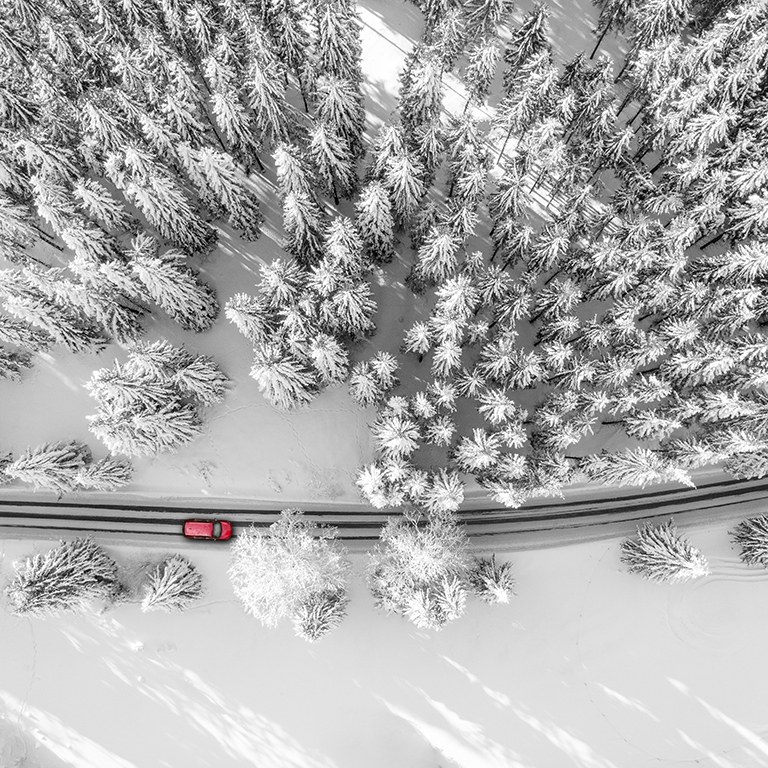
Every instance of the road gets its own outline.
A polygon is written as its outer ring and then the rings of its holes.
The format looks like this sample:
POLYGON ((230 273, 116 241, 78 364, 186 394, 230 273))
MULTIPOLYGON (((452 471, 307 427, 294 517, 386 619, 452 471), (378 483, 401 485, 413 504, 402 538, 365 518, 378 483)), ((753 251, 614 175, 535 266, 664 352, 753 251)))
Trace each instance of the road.
MULTIPOLYGON (((726 519, 734 520, 768 511, 768 479, 750 481, 725 481, 712 483, 692 489, 654 491, 622 496, 531 504, 516 510, 497 507, 464 511, 459 513, 476 548, 502 550, 537 548, 625 535, 633 531, 638 521, 674 515, 680 527, 726 519)), ((207 543, 186 541, 181 534, 181 522, 188 518, 213 516, 232 521, 235 531, 251 524, 263 527, 275 521, 279 513, 279 508, 246 510, 242 508, 137 505, 73 502, 0 500, 0 537, 56 539, 70 532, 78 534, 92 533, 101 539, 161 547, 178 546, 198 547, 207 543)), ((337 526, 340 536, 354 549, 365 549, 375 540, 388 515, 378 511, 345 511, 313 510, 309 504, 303 506, 307 519, 318 524, 337 526)))

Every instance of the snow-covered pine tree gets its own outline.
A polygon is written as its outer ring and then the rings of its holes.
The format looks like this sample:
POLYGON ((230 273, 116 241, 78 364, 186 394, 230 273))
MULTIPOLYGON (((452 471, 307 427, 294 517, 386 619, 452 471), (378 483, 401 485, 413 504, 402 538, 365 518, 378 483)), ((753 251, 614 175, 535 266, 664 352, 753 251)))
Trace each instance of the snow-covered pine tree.
POLYGON ((492 124, 493 130, 505 136, 497 161, 503 157, 506 146, 512 133, 523 134, 530 130, 539 119, 550 114, 554 105, 559 72, 552 59, 552 53, 545 49, 524 62, 507 87, 507 94, 498 105, 492 124))
POLYGON ((282 198, 291 193, 304 196, 313 200, 313 189, 314 185, 310 170, 302 155, 300 148, 295 144, 284 142, 276 145, 273 151, 279 193, 282 198))
POLYGON ((486 471, 494 468, 502 454, 502 445, 500 436, 496 433, 482 429, 474 428, 472 439, 466 436, 462 437, 453 452, 453 457, 461 471, 469 473, 486 471))
POLYGON ((336 132, 331 124, 319 120, 314 125, 310 132, 308 151, 319 181, 325 190, 333 195, 335 204, 339 205, 339 197, 349 197, 353 192, 357 183, 357 179, 354 163, 354 159, 347 142, 336 132))
POLYGON ((157 243, 145 235, 140 235, 134 239, 132 248, 129 253, 131 270, 141 282, 154 302, 186 330, 201 332, 210 329, 219 314, 219 305, 214 292, 207 284, 202 282, 186 264, 186 255, 181 251, 171 248, 160 254, 157 249, 157 243))
POLYGON ((327 126, 331 132, 345 141, 353 159, 360 158, 364 153, 363 137, 365 126, 365 113, 362 96, 358 84, 353 81, 341 79, 332 75, 326 74, 318 77, 315 86, 316 119, 327 126))
MULTIPOLYGON (((267 45, 263 44, 249 52, 245 81, 246 100, 256 121, 256 126, 261 136, 262 143, 275 144, 289 140, 295 121, 294 109, 286 99, 285 88, 287 81, 284 67, 278 58, 267 45)), ((253 30, 257 30, 257 25, 252 24, 248 27, 253 30)))
POLYGON ((202 175, 205 181, 203 191, 212 196, 229 213, 229 221, 233 228, 239 232, 244 239, 252 241, 257 239, 260 233, 260 227, 263 220, 259 210, 259 203, 254 194, 248 189, 245 177, 236 167, 232 158, 228 153, 219 152, 208 147, 204 147, 198 150, 192 150, 192 157, 198 174, 202 175))
POLYGON ((419 447, 420 433, 418 425, 406 417, 390 413, 383 413, 370 428, 377 450, 387 457, 408 457, 419 447))
POLYGON ((363 257, 363 243, 351 219, 343 216, 337 216, 330 223, 325 234, 324 250, 326 254, 324 261, 330 266, 332 270, 349 279, 356 280, 362 277, 369 268, 363 257))
POLYGON ((390 195, 394 217, 400 227, 405 228, 410 218, 416 211, 425 192, 423 180, 424 172, 421 166, 410 153, 406 151, 391 158, 386 164, 383 182, 390 195))
POLYGON ((371 165, 368 171, 368 178, 375 180, 384 180, 389 161, 402 155, 405 151, 405 136, 402 124, 398 122, 386 124, 380 129, 375 140, 371 165))
POLYGON ((467 90, 468 100, 465 108, 474 103, 479 105, 488 94, 496 71, 500 55, 499 41, 496 36, 482 38, 470 48, 467 54, 468 65, 465 69, 463 80, 467 90))
POLYGON ((274 47, 284 59, 287 66, 296 78, 306 107, 308 99, 308 90, 312 80, 312 63, 310 59, 311 41, 306 22, 306 8, 302 0, 268 0, 263 6, 265 24, 274 42, 274 47))
POLYGON ((376 328, 373 318, 377 308, 373 296, 370 284, 366 282, 359 282, 341 288, 333 293, 331 297, 323 302, 320 307, 320 318, 322 326, 329 332, 350 339, 360 339, 373 334, 376 328))
POLYGON ((624 485, 630 484, 644 486, 652 483, 671 482, 679 482, 692 487, 693 483, 688 473, 663 457, 645 448, 627 449, 613 454, 602 455, 596 454, 584 457, 580 460, 579 469, 587 474, 589 478, 602 483, 624 485))
POLYGON ((216 240, 216 231, 199 216, 179 185, 151 154, 134 145, 119 153, 112 153, 108 156, 104 166, 108 177, 140 211, 151 225, 166 239, 193 253, 205 252, 216 240))
POLYGON ((650 580, 660 582, 680 582, 702 577, 709 573, 709 566, 707 561, 698 549, 694 547, 684 538, 678 535, 673 520, 655 524, 649 522, 638 527, 637 537, 633 539, 625 539, 621 545, 621 560, 631 573, 636 573, 650 580))
POLYGON ((275 259, 271 263, 260 265, 260 279, 258 286, 264 299, 272 309, 278 310, 298 303, 306 284, 306 272, 296 260, 275 259))
POLYGON ((411 146, 424 170, 424 183, 427 188, 433 183, 438 169, 442 161, 444 152, 444 133, 439 116, 432 120, 418 125, 413 131, 411 138, 411 146))
POLYGON ((307 404, 315 397, 319 389, 319 378, 308 362, 300 358, 273 342, 260 345, 256 348, 253 364, 250 371, 251 377, 257 382, 260 391, 267 401, 279 408, 287 410, 307 404))
POLYGON ((81 178, 73 187, 73 192, 82 207, 91 217, 95 219, 109 231, 120 233, 128 231, 134 224, 125 207, 101 182, 95 179, 81 178))
POLYGON ((432 123, 439 118, 442 105, 442 63, 438 55, 428 47, 418 44, 406 60, 406 67, 400 78, 399 110, 403 124, 409 136, 413 136, 415 129, 422 125, 432 123))
POLYGON ((356 83, 362 80, 361 63, 360 21, 355 11, 355 4, 346 0, 319 0, 315 6, 317 70, 322 74, 327 74, 356 83))
POLYGON ((141 611, 161 610, 169 612, 178 612, 186 610, 199 600, 204 592, 202 575, 189 560, 181 555, 177 554, 162 560, 148 573, 141 602, 141 611))
POLYGON ((60 305, 33 286, 25 278, 20 279, 10 270, 1 270, 0 275, 0 294, 3 298, 3 306, 6 311, 23 322, 37 328, 52 339, 54 343, 61 344, 76 353, 100 351, 106 347, 107 341, 103 331, 74 307, 60 305))
POLYGON ((373 373, 382 389, 388 393, 399 385, 398 373, 399 367, 398 359, 393 354, 383 351, 378 351, 370 360, 370 366, 373 373))
POLYGON ((128 460, 106 457, 96 462, 90 462, 80 469, 76 477, 77 487, 89 490, 104 491, 113 491, 130 483, 133 475, 133 466, 128 460))
POLYGON ((262 296, 253 297, 243 293, 238 293, 228 300, 225 306, 225 315, 229 321, 233 323, 244 336, 255 345, 266 343, 272 338, 276 330, 270 309, 262 296))
POLYGON ((47 489, 62 494, 76 490, 79 484, 78 479, 81 472, 91 461, 91 452, 87 445, 78 441, 46 443, 33 448, 29 448, 17 459, 3 466, 2 470, 7 477, 22 482, 33 484, 36 489, 47 489))
POLYGON ((416 354, 421 362, 425 354, 431 349, 433 342, 432 332, 428 324, 417 320, 405 333, 402 351, 408 353, 416 354))
POLYGON ((203 431, 202 421, 196 408, 190 404, 171 403, 155 410, 144 410, 119 414, 97 414, 88 418, 90 423, 89 428, 106 446, 112 453, 122 453, 129 456, 147 456, 162 452, 175 452, 180 447, 198 437, 203 431))
POLYGON ((513 81, 522 66, 533 57, 549 48, 547 37, 549 30, 548 20, 550 12, 549 7, 543 3, 536 3, 531 11, 524 18, 520 26, 514 30, 505 50, 504 55, 504 61, 507 66, 504 79, 504 85, 508 92, 513 81))
POLYGON ((467 32, 471 40, 482 35, 491 35, 496 34, 498 25, 506 22, 511 15, 514 8, 514 0, 469 0, 465 9, 467 32))
POLYGON ((412 287, 416 288, 439 284, 453 276, 458 266, 458 257, 459 243, 447 227, 443 226, 435 226, 431 230, 424 243, 419 249, 416 263, 413 269, 412 287))
POLYGON ((285 250, 295 256, 301 265, 307 267, 317 263, 322 258, 322 242, 323 224, 321 211, 311 198, 302 193, 289 192, 284 196, 283 207, 283 223, 286 236, 284 246, 285 250))
POLYGON ((423 503, 426 509, 434 515, 442 515, 457 511, 464 500, 464 484, 459 477, 457 472, 451 470, 441 469, 437 472, 432 474, 430 478, 430 484, 423 497, 423 503))
POLYGON ((249 168, 255 163, 260 163, 258 152, 260 148, 259 135, 252 113, 246 109, 239 91, 235 86, 235 75, 233 71, 230 82, 221 82, 213 85, 210 99, 211 109, 217 124, 225 139, 229 149, 236 159, 249 168))
POLYGON ((36 554, 14 564, 15 575, 5 590, 11 612, 16 615, 44 618, 66 612, 78 612, 83 610, 95 599, 113 602, 120 591, 115 561, 89 537, 64 542, 43 554, 36 554))
POLYGON ((440 57, 444 71, 452 70, 459 56, 469 40, 465 20, 464 8, 455 5, 446 10, 438 23, 428 36, 431 46, 440 57))
POLYGON ((321 383, 325 385, 339 383, 345 380, 349 372, 349 359, 347 351, 338 341, 328 334, 318 333, 311 338, 309 348, 309 357, 320 378, 321 383))
POLYGON ((387 191, 380 181, 371 181, 362 188, 358 201, 355 206, 357 214, 355 222, 365 247, 366 251, 374 263, 381 264, 390 262, 394 255, 394 222, 392 214, 392 206, 387 191))
POLYGON ((359 404, 365 407, 383 402, 389 392, 389 388, 383 386, 382 379, 372 367, 370 361, 360 361, 353 366, 349 380, 349 391, 352 398, 359 404))
POLYGON ((229 379, 218 367, 212 357, 201 355, 190 355, 185 364, 178 367, 168 382, 185 398, 189 398, 204 406, 209 406, 223 401, 226 394, 229 379))

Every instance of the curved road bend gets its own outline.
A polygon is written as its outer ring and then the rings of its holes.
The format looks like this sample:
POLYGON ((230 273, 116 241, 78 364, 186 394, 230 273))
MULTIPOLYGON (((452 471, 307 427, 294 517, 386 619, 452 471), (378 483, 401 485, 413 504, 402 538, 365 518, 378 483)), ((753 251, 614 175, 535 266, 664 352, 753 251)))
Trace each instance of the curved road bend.
MULTIPOLYGON (((625 535, 633 532, 638 521, 672 515, 681 526, 737 519, 762 513, 768 509, 768 478, 749 481, 721 481, 692 489, 664 490, 618 497, 530 504, 516 510, 499 507, 464 511, 459 513, 476 547, 506 551, 559 545, 625 535)), ((263 527, 275 521, 279 513, 278 507, 247 511, 241 508, 137 505, 55 501, 12 501, 0 499, 0 538, 59 538, 69 532, 78 535, 89 533, 118 542, 165 547, 185 544, 195 547, 218 544, 186 541, 181 534, 181 522, 191 517, 214 516, 230 520, 236 529, 251 524, 263 527)), ((344 511, 312 510, 307 503, 303 508, 308 519, 319 524, 337 526, 341 538, 356 549, 364 549, 375 540, 388 515, 378 511, 344 511)))

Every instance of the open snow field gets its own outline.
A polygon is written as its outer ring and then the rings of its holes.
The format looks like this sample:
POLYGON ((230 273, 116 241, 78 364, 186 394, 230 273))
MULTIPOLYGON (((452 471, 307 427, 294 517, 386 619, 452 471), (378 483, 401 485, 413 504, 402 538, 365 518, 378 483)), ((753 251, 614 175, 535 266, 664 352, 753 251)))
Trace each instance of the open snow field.
MULTIPOLYGON (((136 605, 125 605, 105 614, 45 621, 16 618, 0 611, 0 765, 4 768, 225 768, 250 765, 265 768, 647 768, 663 765, 672 768, 757 768, 768 765, 768 668, 762 661, 768 636, 768 573, 741 565, 723 524, 685 531, 710 560, 714 574, 694 584, 659 586, 621 572, 618 539, 514 554, 518 593, 511 605, 491 607, 472 601, 465 616, 440 633, 421 632, 402 619, 377 613, 359 577, 354 582, 349 616, 340 628, 314 646, 294 637, 289 625, 270 631, 246 615, 234 600, 226 575, 227 547, 202 547, 192 557, 207 579, 208 593, 199 607, 179 616, 142 614, 136 605)), ((7 579, 12 560, 33 550, 31 542, 4 541, 2 571, 7 579)), ((147 554, 128 547, 109 547, 111 554, 131 568, 147 554)), ((365 559, 354 556, 355 572, 361 573, 365 559)))

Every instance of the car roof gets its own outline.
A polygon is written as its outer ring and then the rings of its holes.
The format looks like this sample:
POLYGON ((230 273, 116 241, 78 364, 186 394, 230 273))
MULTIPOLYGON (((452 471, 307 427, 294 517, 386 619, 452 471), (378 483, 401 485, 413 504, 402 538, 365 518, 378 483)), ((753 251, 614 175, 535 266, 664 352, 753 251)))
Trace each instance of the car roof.
POLYGON ((185 530, 192 532, 210 532, 212 525, 214 521, 204 521, 195 520, 191 521, 185 521, 185 530))

